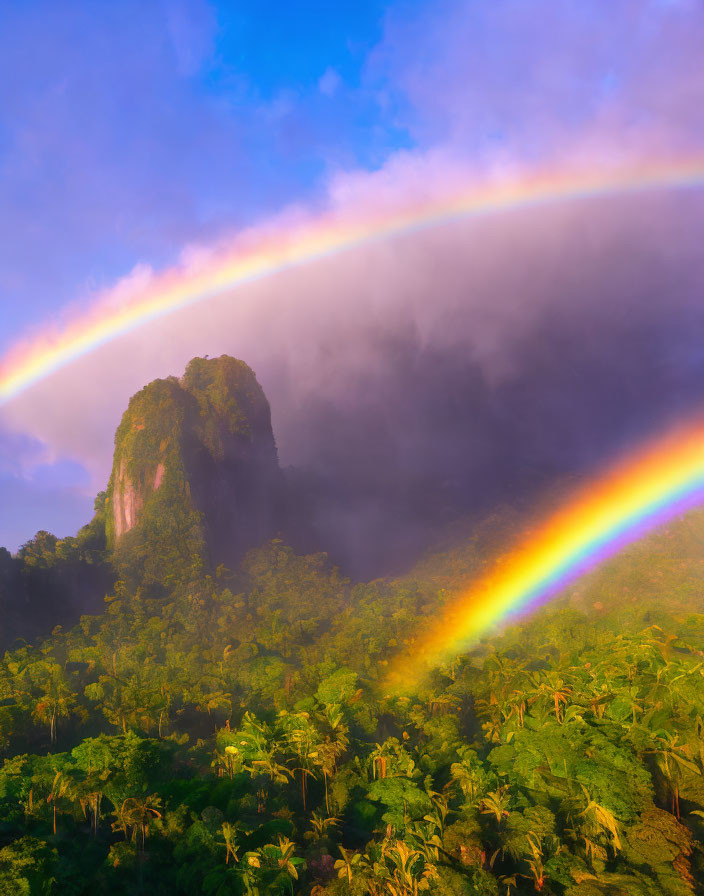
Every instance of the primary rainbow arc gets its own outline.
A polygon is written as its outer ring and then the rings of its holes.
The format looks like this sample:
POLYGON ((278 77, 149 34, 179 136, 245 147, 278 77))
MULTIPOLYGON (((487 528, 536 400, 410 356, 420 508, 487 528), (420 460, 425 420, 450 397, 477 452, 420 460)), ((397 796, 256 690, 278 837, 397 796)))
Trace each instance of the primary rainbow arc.
POLYGON ((240 249, 229 256, 220 256, 197 272, 175 270, 158 277, 147 289, 122 308, 106 308, 80 318, 55 336, 37 338, 9 353, 0 364, 0 406, 64 366, 113 339, 162 316, 252 281, 367 243, 458 219, 553 202, 662 188, 692 187, 704 184, 704 158, 634 165, 617 171, 525 176, 519 181, 480 188, 456 188, 450 193, 367 218, 353 217, 348 220, 323 215, 298 235, 284 234, 273 237, 266 243, 245 251, 240 249))
POLYGON ((550 598, 576 578, 643 534, 688 509, 704 502, 704 420, 698 420, 672 432, 642 448, 584 487, 557 511, 538 524, 492 569, 453 600, 429 630, 417 638, 412 650, 395 660, 387 683, 391 689, 402 690, 411 686, 432 667, 463 651, 494 626, 512 616, 550 598))

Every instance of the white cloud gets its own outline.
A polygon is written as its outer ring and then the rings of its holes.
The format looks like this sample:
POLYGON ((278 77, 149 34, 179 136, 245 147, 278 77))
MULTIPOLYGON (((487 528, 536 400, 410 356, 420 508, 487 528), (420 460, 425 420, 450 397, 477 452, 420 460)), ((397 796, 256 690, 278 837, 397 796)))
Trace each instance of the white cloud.
POLYGON ((328 67, 318 81, 318 86, 320 93, 327 97, 332 97, 337 91, 341 83, 341 77, 335 69, 328 67))

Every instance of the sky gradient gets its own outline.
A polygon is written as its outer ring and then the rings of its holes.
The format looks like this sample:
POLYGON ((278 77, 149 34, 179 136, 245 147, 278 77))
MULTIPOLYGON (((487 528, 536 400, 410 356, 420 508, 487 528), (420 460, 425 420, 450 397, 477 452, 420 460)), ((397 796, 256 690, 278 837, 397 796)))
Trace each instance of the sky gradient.
MULTIPOLYGON (((218 248, 246 234, 280 232, 322 213, 374 215, 416 194, 443 191, 456 182, 484 184, 540 170, 591 170, 704 154, 704 81, 701 77, 704 11, 694 0, 625 0, 607 14, 602 2, 473 2, 243 3, 234 5, 188 1, 163 3, 8 2, 0 14, 0 358, 43 330, 60 328, 89 310, 100 297, 218 248)), ((213 306, 213 326, 186 315, 97 352, 0 411, 0 543, 15 549, 41 527, 66 535, 85 521, 108 470, 112 433, 130 394, 150 377, 180 372, 184 357, 230 350, 252 363, 271 396, 284 460, 311 461, 314 455, 291 430, 298 410, 332 400, 320 394, 320 365, 332 350, 338 375, 369 362, 368 323, 387 334, 404 330, 411 307, 415 338, 446 343, 445 325, 476 271, 465 261, 467 241, 512 244, 535 258, 562 239, 574 273, 587 241, 605 278, 615 245, 651 260, 647 281, 626 270, 627 303, 659 337, 655 354, 673 382, 662 406, 689 408, 699 398, 692 384, 701 360, 687 339, 698 297, 700 251, 687 237, 701 213, 701 190, 687 197, 657 197, 657 225, 643 226, 643 204, 570 213, 571 239, 554 217, 510 222, 501 234, 462 230, 410 246, 408 241, 293 276, 213 306), (297 310, 295 347, 272 316, 284 292, 297 310), (657 275, 669 291, 661 306, 650 294, 657 275), (283 369, 298 376, 295 397, 285 390, 283 369), (543 234, 545 242, 530 247, 526 227, 543 234), (594 235, 608 219, 611 242, 594 235), (432 283, 447 300, 427 302, 432 283), (348 316, 356 301, 365 315, 348 316)), ((472 349, 489 381, 506 367, 506 346, 536 330, 535 319, 556 301, 586 308, 586 293, 565 287, 565 270, 544 255, 541 289, 529 290, 518 317, 500 266, 484 272, 487 299, 465 325, 483 334, 472 349)), ((644 417, 642 404, 627 431, 645 432, 661 419, 644 417)))

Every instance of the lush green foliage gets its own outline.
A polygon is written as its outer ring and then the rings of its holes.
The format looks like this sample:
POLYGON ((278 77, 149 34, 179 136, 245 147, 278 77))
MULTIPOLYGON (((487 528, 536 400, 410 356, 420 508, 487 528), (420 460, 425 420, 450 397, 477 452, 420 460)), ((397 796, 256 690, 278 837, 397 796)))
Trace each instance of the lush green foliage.
MULTIPOLYGON (((278 540, 248 555, 240 572, 183 570, 160 595, 118 581, 101 616, 84 616, 77 627, 7 653, 0 669, 0 894, 61 894, 310 894, 314 896, 414 896, 421 894, 558 894, 566 896, 680 896, 700 892, 704 875, 704 617, 696 582, 702 581, 701 519, 696 514, 583 581, 562 602, 483 642, 407 695, 386 694, 382 683, 390 656, 413 640, 453 587, 482 562, 496 525, 456 550, 425 560, 409 578, 353 586, 320 555, 299 557, 278 540)), ((60 550, 47 536, 25 551, 39 565, 60 550)))
POLYGON ((238 561, 245 550, 268 539, 275 530, 272 517, 277 495, 279 471, 268 402, 250 367, 228 355, 216 359, 194 358, 189 364, 181 381, 174 377, 155 380, 133 396, 116 432, 113 467, 106 495, 105 530, 114 565, 129 586, 167 594, 176 581, 212 568, 214 563, 238 561))
POLYGON ((100 494, 96 500, 96 513, 92 522, 81 529, 76 536, 58 539, 49 532, 40 531, 13 557, 4 548, 0 548, 0 648, 4 648, 18 638, 32 639, 45 634, 56 624, 73 624, 85 610, 99 612, 102 608, 102 597, 114 582, 114 573, 106 559, 105 526, 104 520, 105 494, 100 494))

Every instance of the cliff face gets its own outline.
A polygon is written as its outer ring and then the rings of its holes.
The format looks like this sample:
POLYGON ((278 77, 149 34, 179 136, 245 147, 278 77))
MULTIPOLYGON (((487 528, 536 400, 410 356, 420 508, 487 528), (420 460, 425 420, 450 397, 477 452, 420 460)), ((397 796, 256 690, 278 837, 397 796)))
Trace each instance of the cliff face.
POLYGON ((216 359, 193 359, 181 380, 172 377, 149 384, 132 398, 116 433, 113 467, 107 494, 106 521, 107 539, 119 572, 126 578, 146 583, 165 582, 192 566, 212 567, 222 562, 232 565, 250 548, 275 535, 280 476, 268 402, 251 369, 242 362, 226 356, 216 359))
POLYGON ((202 512, 207 544, 214 561, 232 564, 246 551, 272 537, 278 528, 280 483, 280 473, 268 401, 252 370, 244 363, 227 355, 215 360, 193 359, 187 368, 181 384, 197 405, 198 416, 188 467, 190 485, 195 506, 202 512))

